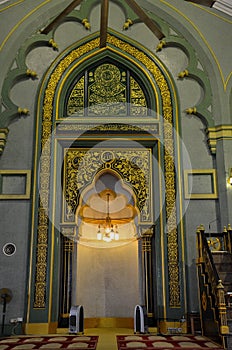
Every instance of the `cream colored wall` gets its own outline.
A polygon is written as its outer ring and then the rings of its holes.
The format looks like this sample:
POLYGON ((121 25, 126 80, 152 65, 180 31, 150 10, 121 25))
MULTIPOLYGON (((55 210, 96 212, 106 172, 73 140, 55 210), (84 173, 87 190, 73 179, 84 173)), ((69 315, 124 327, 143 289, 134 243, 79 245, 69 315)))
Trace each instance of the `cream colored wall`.
POLYGON ((84 313, 86 318, 97 317, 133 317, 134 308, 139 302, 138 258, 138 241, 112 249, 96 248, 92 248, 81 245, 77 245, 77 278, 73 280, 74 288, 76 288, 76 297, 73 302, 84 307, 84 313))

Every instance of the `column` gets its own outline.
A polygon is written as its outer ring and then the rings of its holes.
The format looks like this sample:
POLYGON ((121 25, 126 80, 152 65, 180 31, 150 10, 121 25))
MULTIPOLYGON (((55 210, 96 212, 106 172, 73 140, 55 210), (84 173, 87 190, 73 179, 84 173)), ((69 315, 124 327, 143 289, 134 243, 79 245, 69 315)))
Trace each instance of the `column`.
MULTIPOLYGON (((73 262, 74 240, 66 236, 64 231, 62 228, 61 245, 61 266, 60 285, 60 289, 61 293, 60 298, 60 308, 59 327, 63 327, 67 328, 69 325, 69 315, 72 302, 72 274, 73 262)), ((70 227, 69 230, 73 230, 70 227)))
POLYGON ((146 228, 142 228, 141 236, 142 240, 142 259, 143 281, 144 304, 146 307, 148 315, 148 318, 153 318, 154 316, 154 300, 153 281, 153 277, 152 254, 152 240, 154 228, 152 225, 152 227, 146 228))

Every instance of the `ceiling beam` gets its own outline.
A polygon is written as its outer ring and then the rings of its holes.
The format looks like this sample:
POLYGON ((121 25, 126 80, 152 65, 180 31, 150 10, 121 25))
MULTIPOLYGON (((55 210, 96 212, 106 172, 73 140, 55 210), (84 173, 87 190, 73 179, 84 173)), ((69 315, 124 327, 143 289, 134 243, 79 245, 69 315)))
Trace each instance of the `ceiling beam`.
POLYGON ((166 36, 159 30, 159 29, 155 24, 147 15, 137 3, 133 0, 125 0, 125 1, 137 15, 141 20, 141 21, 145 23, 148 28, 154 33, 156 37, 160 40, 166 36))
POLYGON ((63 10, 50 24, 41 31, 42 34, 47 34, 56 26, 61 22, 63 18, 67 15, 79 5, 82 1, 83 0, 75 0, 63 10))
POLYGON ((109 7, 109 1, 107 0, 102 0, 101 3, 101 17, 100 34, 100 48, 102 48, 106 46, 107 36, 108 17, 109 7))

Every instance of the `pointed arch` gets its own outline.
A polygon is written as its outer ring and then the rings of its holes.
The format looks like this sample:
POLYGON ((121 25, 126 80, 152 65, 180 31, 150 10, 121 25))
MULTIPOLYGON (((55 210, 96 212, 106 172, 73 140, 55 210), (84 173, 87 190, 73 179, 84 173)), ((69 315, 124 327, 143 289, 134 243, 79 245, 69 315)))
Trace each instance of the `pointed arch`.
MULTIPOLYGON (((90 149, 101 140, 119 135, 122 139, 137 140, 143 140, 157 141, 162 149, 162 160, 161 167, 164 173, 165 213, 162 220, 166 221, 167 232, 164 238, 163 225, 161 225, 161 235, 166 252, 161 253, 166 255, 168 260, 166 275, 161 282, 167 285, 162 287, 167 289, 167 300, 169 307, 169 316, 176 309, 182 308, 180 300, 184 286, 180 285, 180 278, 179 261, 183 247, 179 243, 179 234, 178 219, 180 202, 176 204, 177 192, 180 185, 176 182, 181 176, 176 177, 176 171, 180 172, 180 167, 175 168, 179 161, 179 142, 174 133, 174 128, 178 131, 179 126, 176 89, 172 80, 165 68, 150 52, 133 42, 129 42, 113 33, 107 35, 107 49, 99 49, 99 37, 91 36, 87 42, 79 42, 60 55, 50 68, 42 83, 38 100, 37 125, 37 157, 35 161, 37 172, 35 172, 35 187, 39 186, 39 191, 34 193, 36 205, 33 209, 33 231, 35 246, 33 264, 34 277, 32 282, 31 315, 32 319, 37 317, 43 310, 56 308, 52 298, 54 287, 59 282, 54 279, 52 283, 48 281, 49 258, 58 248, 51 249, 51 237, 55 235, 54 228, 60 225, 59 213, 61 206, 57 200, 54 183, 57 175, 53 167, 56 163, 56 155, 64 156, 70 146, 73 150, 76 145, 82 146, 85 139, 87 149, 90 149), (95 117, 81 118, 79 116, 69 117, 64 116, 64 108, 70 88, 74 86, 75 78, 98 60, 100 64, 109 59, 118 61, 122 66, 128 66, 132 71, 138 82, 144 82, 144 90, 151 107, 156 109, 146 116, 127 116, 126 120, 114 115, 110 122, 107 115, 99 120, 95 117), (51 215, 50 204, 56 202, 57 209, 53 210, 51 215), (49 220, 59 220, 51 225, 49 220), (42 275, 41 270, 45 271, 42 275)), ((65 234, 74 235, 75 227, 75 217, 73 209, 69 204, 68 209, 69 222, 63 222, 65 234)), ((146 205, 147 214, 143 216, 144 223, 152 225, 151 218, 153 214, 152 206, 146 205)), ((77 169, 81 158, 75 157, 73 167, 77 169)), ((74 203, 77 197, 74 192, 70 192, 74 197, 74 203)), ((151 191, 147 196, 151 201, 151 191)), ((136 185, 140 191, 141 186, 136 185)))

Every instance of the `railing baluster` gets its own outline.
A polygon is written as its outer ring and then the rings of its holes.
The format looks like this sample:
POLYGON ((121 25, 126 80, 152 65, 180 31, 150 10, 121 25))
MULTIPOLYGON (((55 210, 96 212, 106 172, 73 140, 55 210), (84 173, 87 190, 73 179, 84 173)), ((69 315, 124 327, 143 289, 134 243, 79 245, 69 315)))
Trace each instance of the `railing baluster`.
POLYGON ((232 248, 231 244, 232 240, 232 229, 230 224, 229 223, 227 231, 228 239, 228 250, 231 254, 232 252, 232 248))
POLYGON ((221 280, 218 281, 217 290, 217 304, 219 313, 220 323, 220 332, 222 335, 229 334, 229 328, 227 324, 226 306, 225 299, 224 287, 221 280))
POLYGON ((216 305, 218 312, 219 331, 221 336, 223 337, 227 334, 229 334, 229 328, 227 324, 227 314, 225 298, 225 294, 224 287, 220 279, 214 262, 213 255, 211 249, 214 251, 217 250, 225 250, 231 253, 232 251, 231 242, 232 244, 232 229, 230 225, 228 225, 228 231, 225 226, 223 233, 211 233, 210 234, 205 233, 204 226, 202 225, 197 228, 197 243, 198 255, 197 264, 204 264, 208 276, 212 291, 215 297, 216 305), (215 248, 213 244, 215 238, 217 238, 219 246, 215 248), (210 237, 210 241, 208 243, 207 237, 210 237))

